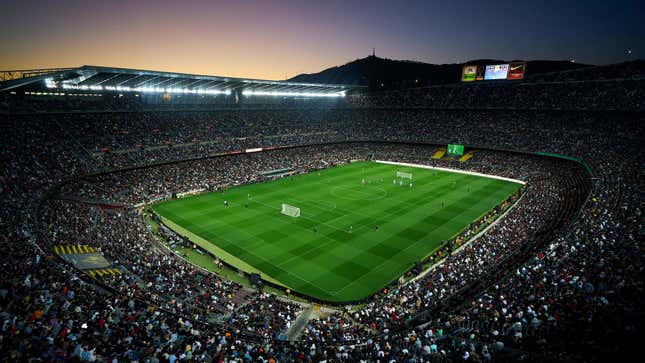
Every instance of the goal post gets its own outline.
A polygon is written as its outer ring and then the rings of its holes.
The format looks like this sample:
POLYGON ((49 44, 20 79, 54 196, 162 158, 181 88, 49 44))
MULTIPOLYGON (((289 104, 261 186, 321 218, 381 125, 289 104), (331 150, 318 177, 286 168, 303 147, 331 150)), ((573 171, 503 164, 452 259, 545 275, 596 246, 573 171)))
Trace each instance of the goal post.
POLYGON ((402 172, 397 170, 396 175, 397 178, 408 179, 412 180, 412 173, 402 172))
POLYGON ((283 203, 281 213, 288 216, 293 217, 300 217, 300 208, 283 203))

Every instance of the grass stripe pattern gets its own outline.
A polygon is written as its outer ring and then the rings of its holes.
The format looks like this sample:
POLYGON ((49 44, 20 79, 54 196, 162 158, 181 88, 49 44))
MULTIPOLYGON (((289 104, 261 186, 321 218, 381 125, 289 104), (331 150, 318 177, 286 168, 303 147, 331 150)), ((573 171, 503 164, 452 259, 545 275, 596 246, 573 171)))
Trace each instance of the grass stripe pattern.
POLYGON ((441 242, 450 239, 519 189, 521 185, 512 182, 451 172, 366 162, 355 162, 305 174, 292 176, 261 183, 240 186, 217 192, 168 201, 153 206, 154 212, 198 238, 201 244, 210 243, 268 278, 303 294, 325 301, 342 302, 362 299, 379 290, 439 247, 441 242), (301 208, 301 217, 295 218, 280 214, 282 202, 301 208), (413 173, 413 181, 404 179, 401 186, 396 171, 413 173))

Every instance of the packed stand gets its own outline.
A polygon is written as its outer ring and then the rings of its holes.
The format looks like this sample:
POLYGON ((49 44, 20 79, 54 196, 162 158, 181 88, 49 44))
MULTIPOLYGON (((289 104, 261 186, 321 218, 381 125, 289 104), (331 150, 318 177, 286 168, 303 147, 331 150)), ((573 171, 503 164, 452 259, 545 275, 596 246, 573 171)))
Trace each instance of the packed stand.
MULTIPOLYGON (((643 117, 641 113, 388 110, 379 109, 330 111, 318 125, 292 129, 295 143, 355 140, 417 141, 444 144, 456 141, 477 147, 562 153, 586 161, 595 175, 592 190, 582 167, 564 161, 502 152, 482 151, 467 164, 429 159, 436 147, 370 143, 330 145, 205 159, 87 177, 59 185, 61 181, 105 168, 148 164, 149 158, 121 165, 96 163, 96 155, 68 125, 78 119, 49 119, 36 127, 22 119, 4 118, 12 131, 4 135, 1 189, 6 201, 1 208, 4 276, 0 277, 0 316, 3 322, 0 356, 6 361, 41 360, 256 361, 360 361, 501 361, 523 357, 540 361, 569 359, 604 360, 619 357, 625 347, 634 347, 642 330, 642 256, 643 154, 640 150, 643 117), (276 338, 295 320, 301 305, 282 301, 271 295, 252 293, 218 275, 201 272, 160 245, 132 204, 181 191, 261 181, 260 172, 286 166, 301 172, 367 156, 378 158, 462 168, 527 180, 528 186, 519 202, 483 236, 450 255, 423 276, 407 284, 379 292, 367 306, 309 321, 299 342, 285 343, 276 338), (125 273, 94 281, 58 260, 50 249, 54 245, 80 242, 92 245, 125 273), (338 131, 334 137, 316 135, 329 129, 338 131), (506 355, 519 349, 511 359, 506 355)), ((642 110, 642 85, 612 83, 608 88, 594 87, 579 94, 602 109, 619 96, 618 108, 642 110)), ((511 101, 521 103, 534 91, 535 107, 551 108, 540 94, 551 90, 544 84, 511 101)), ((277 130, 289 130, 289 116, 299 124, 318 111, 304 111, 300 122, 293 114, 277 112, 277 130)), ((395 95, 389 100, 377 98, 369 102, 392 104, 405 96, 395 95)), ((121 149, 132 146, 126 135, 113 145, 121 149)), ((96 132, 99 140, 119 140, 104 130, 96 132)), ((184 141, 193 135, 177 132, 178 140, 184 141)), ((493 94, 480 97, 494 105, 493 94)), ((263 141, 266 134, 248 128, 263 141)), ((552 85, 555 96, 561 89, 552 85)), ((573 86, 564 91, 578 92, 573 86)))

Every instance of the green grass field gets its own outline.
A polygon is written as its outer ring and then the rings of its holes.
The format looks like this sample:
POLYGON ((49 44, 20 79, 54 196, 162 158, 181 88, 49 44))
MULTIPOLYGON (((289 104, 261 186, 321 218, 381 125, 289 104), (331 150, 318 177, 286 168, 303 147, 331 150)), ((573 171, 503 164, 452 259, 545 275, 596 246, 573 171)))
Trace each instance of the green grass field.
POLYGON ((169 226, 192 240, 203 248, 242 270, 261 273, 262 277, 314 298, 336 302, 356 300, 370 295, 401 275, 418 260, 427 256, 439 246, 441 241, 456 235, 520 188, 520 184, 495 179, 448 172, 368 162, 357 162, 310 173, 284 178, 273 181, 236 187, 227 190, 174 200, 155 205, 153 209, 169 226), (397 170, 413 173, 413 186, 392 184, 397 170), (301 217, 295 218, 280 214, 282 202, 301 208, 301 217))

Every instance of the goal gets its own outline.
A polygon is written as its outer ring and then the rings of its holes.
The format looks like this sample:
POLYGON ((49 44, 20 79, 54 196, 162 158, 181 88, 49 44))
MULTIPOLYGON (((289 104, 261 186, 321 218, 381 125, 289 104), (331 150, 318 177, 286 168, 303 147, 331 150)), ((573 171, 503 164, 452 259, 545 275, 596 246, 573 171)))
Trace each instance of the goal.
POLYGON ((281 213, 288 216, 295 217, 300 217, 300 208, 286 204, 282 204, 282 208, 281 213))
POLYGON ((397 178, 408 179, 412 180, 412 173, 402 172, 397 170, 396 175, 397 178))

